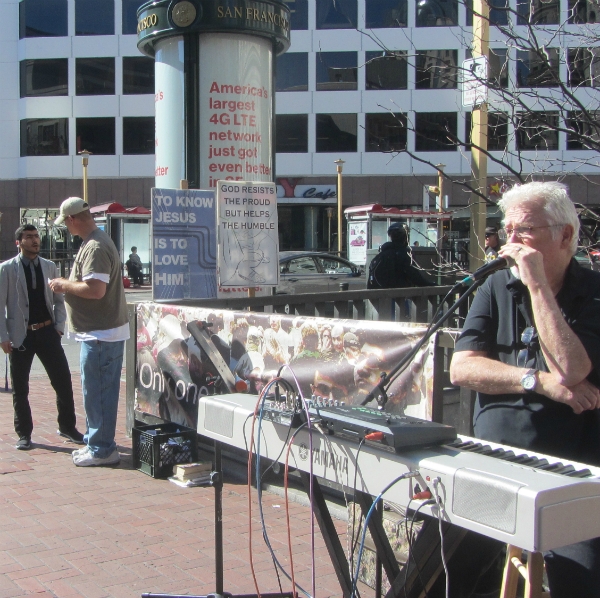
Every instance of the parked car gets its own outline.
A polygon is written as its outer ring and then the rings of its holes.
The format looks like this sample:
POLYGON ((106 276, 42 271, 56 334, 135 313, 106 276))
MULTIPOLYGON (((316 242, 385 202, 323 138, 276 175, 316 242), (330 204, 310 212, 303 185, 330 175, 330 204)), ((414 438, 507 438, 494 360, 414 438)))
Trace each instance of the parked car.
POLYGON ((275 290, 275 294, 293 294, 340 291, 340 283, 348 283, 349 290, 366 289, 366 277, 364 271, 358 266, 347 260, 327 253, 313 252, 302 252, 286 251, 279 254, 280 277, 280 283, 275 290))
POLYGON ((593 249, 587 248, 580 248, 574 256, 576 261, 582 266, 595 271, 600 271, 600 252, 594 247, 593 249))

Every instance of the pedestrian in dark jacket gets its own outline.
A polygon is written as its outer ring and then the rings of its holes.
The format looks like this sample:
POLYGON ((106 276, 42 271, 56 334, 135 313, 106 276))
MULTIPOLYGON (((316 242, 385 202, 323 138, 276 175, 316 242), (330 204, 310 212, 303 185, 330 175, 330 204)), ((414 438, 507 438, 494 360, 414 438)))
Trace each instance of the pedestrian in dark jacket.
POLYGON ((403 225, 399 223, 392 223, 388 229, 388 235, 390 240, 382 245, 379 252, 373 259, 370 265, 367 285, 367 289, 398 288, 416 286, 436 286, 434 282, 422 271, 413 265, 408 243, 407 232, 403 225))

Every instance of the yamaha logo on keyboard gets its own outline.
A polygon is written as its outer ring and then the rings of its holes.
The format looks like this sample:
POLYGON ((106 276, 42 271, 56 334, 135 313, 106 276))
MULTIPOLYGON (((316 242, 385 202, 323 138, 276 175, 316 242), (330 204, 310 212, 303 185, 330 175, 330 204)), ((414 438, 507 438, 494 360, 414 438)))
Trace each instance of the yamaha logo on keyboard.
MULTIPOLYGON (((313 456, 312 460, 313 464, 321 466, 325 468, 331 468, 338 473, 348 473, 348 457, 337 455, 333 452, 329 451, 324 451, 319 448, 313 448, 313 456)), ((299 452, 299 458, 303 461, 308 460, 309 450, 308 446, 304 443, 302 443, 298 446, 299 452)))

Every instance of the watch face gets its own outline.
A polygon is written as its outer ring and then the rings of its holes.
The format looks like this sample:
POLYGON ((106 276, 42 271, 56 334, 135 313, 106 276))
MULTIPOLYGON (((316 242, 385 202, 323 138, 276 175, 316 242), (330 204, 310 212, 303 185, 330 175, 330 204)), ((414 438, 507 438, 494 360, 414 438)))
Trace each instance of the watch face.
POLYGON ((522 385, 524 389, 530 391, 534 389, 536 385, 536 379, 535 374, 531 374, 524 376, 522 380, 522 385))

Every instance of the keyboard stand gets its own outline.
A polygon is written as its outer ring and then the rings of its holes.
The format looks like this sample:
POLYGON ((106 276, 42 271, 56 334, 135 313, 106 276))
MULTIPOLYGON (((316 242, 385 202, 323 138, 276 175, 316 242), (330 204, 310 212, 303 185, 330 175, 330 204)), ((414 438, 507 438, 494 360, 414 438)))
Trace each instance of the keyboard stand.
POLYGON ((544 567, 544 561, 542 552, 529 552, 526 565, 521 561, 523 550, 515 546, 507 545, 507 554, 501 590, 500 598, 515 598, 519 576, 522 576, 525 580, 525 588, 523 598, 550 598, 550 593, 542 591, 542 587, 544 567))

